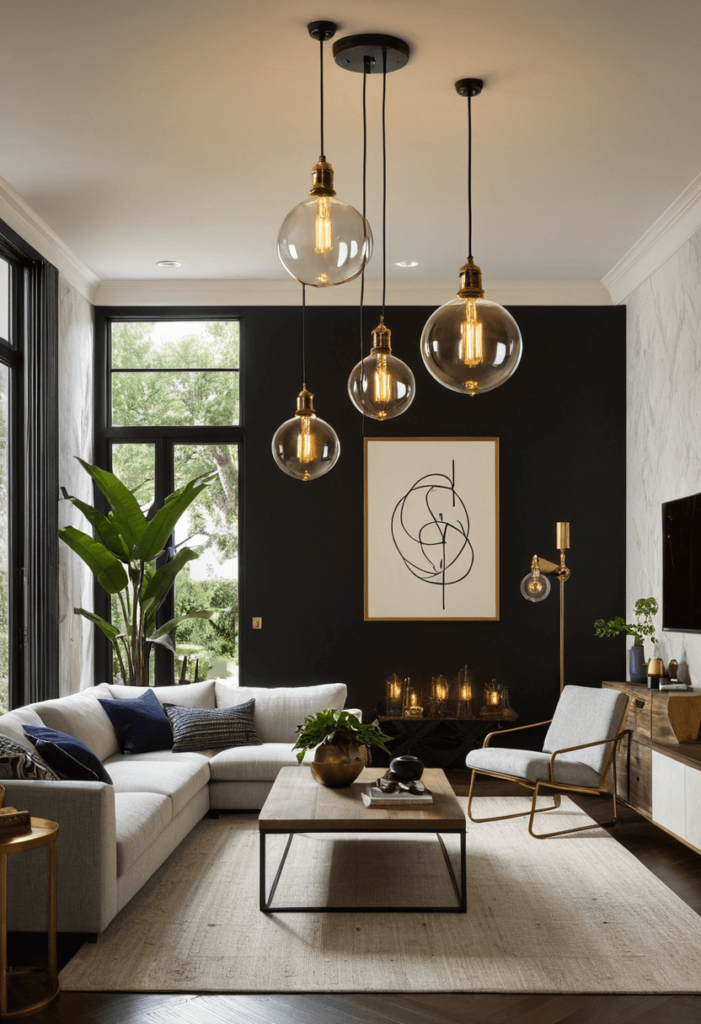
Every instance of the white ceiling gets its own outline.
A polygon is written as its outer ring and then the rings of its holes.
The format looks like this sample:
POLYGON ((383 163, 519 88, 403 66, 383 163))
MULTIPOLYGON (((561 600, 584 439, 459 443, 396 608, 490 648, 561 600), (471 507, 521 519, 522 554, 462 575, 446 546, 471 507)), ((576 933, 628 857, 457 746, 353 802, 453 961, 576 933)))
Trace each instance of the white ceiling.
MULTIPOLYGON (((98 277, 106 280, 187 279, 285 279, 274 244, 285 213, 305 197, 318 153, 318 47, 305 32, 308 20, 335 19, 340 36, 373 30, 402 36, 413 48, 408 68, 388 77, 388 270, 391 279, 431 281, 454 278, 466 252, 466 103, 453 90, 457 78, 484 77, 486 90, 473 103, 474 145, 475 258, 490 279, 601 279, 701 171, 701 2, 695 0, 553 0, 383 0, 113 0, 0 0, 0 174, 98 277), (160 271, 154 264, 163 258, 183 262, 181 271, 160 271), (395 260, 418 259, 415 270, 399 270, 395 260)), ((327 44, 326 156, 334 164, 339 198, 360 205, 362 77, 338 69, 327 44)), ((381 78, 374 75, 368 84, 371 125, 369 218, 379 236, 379 109, 381 78)), ((379 276, 379 245, 368 276, 379 276)))

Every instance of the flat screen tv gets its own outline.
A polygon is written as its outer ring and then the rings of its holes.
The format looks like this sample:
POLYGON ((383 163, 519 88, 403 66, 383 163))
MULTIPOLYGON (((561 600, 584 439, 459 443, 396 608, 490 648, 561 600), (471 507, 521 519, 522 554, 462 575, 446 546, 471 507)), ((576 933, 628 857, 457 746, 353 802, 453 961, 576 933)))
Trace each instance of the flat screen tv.
POLYGON ((662 508, 663 564, 662 625, 664 630, 682 632, 701 632, 701 493, 665 503, 662 508))

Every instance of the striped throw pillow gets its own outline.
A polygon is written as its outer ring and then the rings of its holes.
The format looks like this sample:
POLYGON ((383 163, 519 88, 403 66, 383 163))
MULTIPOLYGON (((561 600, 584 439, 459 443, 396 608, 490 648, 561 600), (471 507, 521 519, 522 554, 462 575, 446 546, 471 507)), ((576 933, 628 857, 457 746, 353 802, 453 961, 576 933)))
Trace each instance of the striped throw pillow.
POLYGON ((173 752, 184 752, 247 745, 261 745, 262 741, 258 737, 254 724, 255 698, 235 707, 211 709, 191 708, 164 703, 164 708, 172 727, 174 739, 173 752))

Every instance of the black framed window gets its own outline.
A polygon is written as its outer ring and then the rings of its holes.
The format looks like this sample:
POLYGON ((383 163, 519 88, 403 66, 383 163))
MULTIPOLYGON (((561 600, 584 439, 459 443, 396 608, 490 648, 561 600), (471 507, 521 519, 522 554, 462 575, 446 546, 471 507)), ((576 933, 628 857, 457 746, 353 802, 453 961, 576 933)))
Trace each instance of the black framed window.
POLYGON ((57 378, 58 336, 58 271, 4 223, 0 221, 0 711, 58 695, 58 401, 57 378))
MULTIPOLYGON (((175 655, 158 645, 152 654, 150 680, 159 686, 186 679, 237 675, 239 663, 240 517, 241 443, 243 439, 240 385, 243 320, 226 309, 96 309, 96 462, 114 471, 135 494, 145 512, 155 501, 158 506, 176 488, 207 471, 215 469, 217 476, 181 519, 170 543, 177 548, 185 544, 199 552, 199 558, 183 567, 158 617, 159 625, 180 614, 206 608, 220 609, 212 620, 193 619, 177 627, 175 655)), ((119 673, 108 642, 100 634, 96 636, 96 680, 112 679, 119 673)), ((96 585, 95 604, 98 614, 119 621, 119 597, 109 600, 100 587, 96 585)))

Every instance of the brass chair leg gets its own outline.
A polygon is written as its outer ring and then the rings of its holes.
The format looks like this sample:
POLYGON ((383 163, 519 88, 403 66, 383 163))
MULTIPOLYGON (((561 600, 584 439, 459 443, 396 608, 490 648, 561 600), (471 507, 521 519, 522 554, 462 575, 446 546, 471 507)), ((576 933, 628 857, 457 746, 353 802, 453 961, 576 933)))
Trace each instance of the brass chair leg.
POLYGON ((537 782, 535 788, 529 822, 529 834, 534 838, 539 839, 543 839, 555 837, 599 827, 598 828, 616 825, 617 819, 617 810, 615 793, 614 791, 613 798, 614 815, 613 819, 605 822, 600 822, 592 821, 592 825, 587 825, 546 833, 536 834, 533 830, 535 807, 535 803, 541 783, 537 782))
POLYGON ((503 820, 525 816, 530 816, 532 820, 532 814, 544 812, 556 809, 560 806, 561 799, 559 794, 553 794, 553 805, 534 809, 536 795, 534 794, 531 810, 527 811, 493 817, 481 818, 474 817, 472 813, 472 805, 474 781, 477 774, 487 774, 474 769, 473 768, 468 798, 468 803, 467 810, 469 819, 476 823, 482 823, 503 820))

